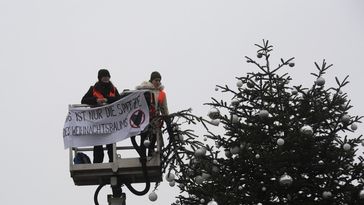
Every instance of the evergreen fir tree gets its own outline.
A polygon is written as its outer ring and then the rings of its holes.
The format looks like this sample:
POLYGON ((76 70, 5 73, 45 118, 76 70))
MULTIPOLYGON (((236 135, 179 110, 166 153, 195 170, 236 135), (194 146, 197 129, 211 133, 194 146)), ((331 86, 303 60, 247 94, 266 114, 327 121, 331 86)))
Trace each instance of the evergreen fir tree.
POLYGON ((325 84, 325 74, 332 65, 328 65, 324 59, 321 65, 315 63, 318 72, 312 74, 316 79, 311 87, 291 86, 292 80, 288 73, 279 74, 284 67, 294 67, 294 58, 283 60, 274 69, 270 64, 270 56, 273 49, 269 42, 263 40, 263 45, 258 45, 257 60, 246 57, 248 63, 256 65, 259 70, 237 78, 237 89, 226 86, 217 86, 221 92, 226 93, 230 98, 229 102, 212 98, 212 102, 206 104, 212 107, 208 115, 212 120, 194 116, 188 109, 169 116, 173 122, 167 129, 170 135, 170 142, 164 150, 164 164, 163 171, 167 175, 166 179, 172 183, 177 182, 181 192, 176 203, 185 205, 194 204, 222 205, 257 204, 265 205, 272 204, 364 204, 364 174, 362 153, 358 155, 358 146, 363 145, 362 137, 354 133, 361 117, 348 113, 352 107, 343 88, 348 84, 347 77, 342 81, 336 78, 337 87, 330 87, 325 84), (216 142, 211 146, 197 140, 197 135, 190 129, 182 130, 187 126, 183 123, 201 125, 207 130, 206 137, 216 142), (210 124, 224 128, 223 134, 212 133, 209 128, 210 124))

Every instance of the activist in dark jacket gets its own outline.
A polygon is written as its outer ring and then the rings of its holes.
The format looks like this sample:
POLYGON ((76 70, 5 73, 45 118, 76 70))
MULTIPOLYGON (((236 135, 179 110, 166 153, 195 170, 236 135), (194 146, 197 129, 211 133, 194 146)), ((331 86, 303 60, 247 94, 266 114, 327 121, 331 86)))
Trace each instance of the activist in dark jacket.
MULTIPOLYGON (((108 70, 104 69, 100 69, 98 72, 98 82, 96 82, 94 86, 91 86, 87 92, 83 97, 81 101, 82 104, 87 104, 93 107, 101 106, 103 105, 112 103, 120 99, 120 95, 117 89, 110 80, 110 74, 108 70)), ((93 163, 102 163, 104 158, 103 145, 94 146, 93 163)), ((112 144, 106 145, 108 152, 109 162, 113 162, 113 155, 112 144)))

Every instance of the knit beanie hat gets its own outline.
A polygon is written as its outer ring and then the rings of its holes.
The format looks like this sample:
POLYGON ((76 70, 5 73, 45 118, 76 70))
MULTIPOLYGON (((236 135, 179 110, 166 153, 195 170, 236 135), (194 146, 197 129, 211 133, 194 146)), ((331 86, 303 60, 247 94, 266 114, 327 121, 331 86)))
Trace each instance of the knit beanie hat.
POLYGON ((161 79, 161 76, 159 72, 155 71, 151 73, 150 82, 154 81, 153 80, 158 78, 161 79))
POLYGON ((101 81, 102 77, 110 77, 110 74, 108 70, 106 69, 100 69, 98 72, 98 80, 101 81))

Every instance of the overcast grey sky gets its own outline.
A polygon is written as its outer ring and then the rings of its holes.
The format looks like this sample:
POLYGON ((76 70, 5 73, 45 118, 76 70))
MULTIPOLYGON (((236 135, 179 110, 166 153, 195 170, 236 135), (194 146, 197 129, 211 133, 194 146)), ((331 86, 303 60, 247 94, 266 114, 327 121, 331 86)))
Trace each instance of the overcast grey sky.
MULTIPOLYGON (((88 0, 0 0, 0 66, 2 79, 0 83, 1 127, 0 204, 93 204, 94 187, 76 187, 70 177, 68 162, 68 151, 63 149, 62 130, 68 104, 78 103, 87 90, 97 79, 97 69, 108 68, 113 82, 121 91, 126 88, 133 89, 136 85, 149 78, 150 72, 157 70, 161 72, 166 90, 170 111, 174 112, 191 107, 196 115, 205 115, 209 109, 201 104, 210 101, 210 96, 221 97, 214 89, 216 84, 236 85, 235 77, 257 69, 245 63, 244 55, 255 57, 256 48, 252 45, 268 38, 276 50, 272 56, 273 62, 281 58, 296 57, 296 67, 287 69, 293 78, 292 84, 310 86, 315 79, 308 73, 315 72, 314 61, 321 62, 323 58, 334 65, 325 79, 329 85, 334 85, 334 75, 342 79, 348 74, 351 83, 346 89, 354 107, 351 114, 364 115, 363 79, 364 21, 364 0, 264 0, 258 1, 236 0, 152 0, 129 1, 115 0, 104 1, 88 0)), ((127 192, 127 204, 170 204, 178 192, 170 188, 164 181, 157 193, 160 198, 155 202, 149 202, 148 195, 137 197, 127 192)), ((106 191, 100 194, 100 202, 106 205, 106 191)), ((361 124, 356 134, 363 133, 361 124)))

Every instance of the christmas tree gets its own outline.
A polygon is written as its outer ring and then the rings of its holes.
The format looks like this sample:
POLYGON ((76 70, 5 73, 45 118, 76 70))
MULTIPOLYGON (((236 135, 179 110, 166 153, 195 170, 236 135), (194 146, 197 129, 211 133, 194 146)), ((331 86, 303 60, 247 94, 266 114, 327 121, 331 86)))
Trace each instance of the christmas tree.
POLYGON ((325 84, 325 74, 331 66, 324 60, 321 64, 315 63, 318 72, 311 73, 315 79, 312 86, 308 88, 291 85, 293 81, 288 73, 281 74, 283 69, 294 67, 294 57, 287 60, 282 59, 276 67, 270 66, 270 55, 273 50, 269 42, 263 40, 263 45, 258 45, 257 60, 247 57, 247 63, 253 64, 258 68, 258 72, 251 72, 243 77, 237 77, 237 87, 217 86, 217 90, 228 96, 229 101, 213 99, 208 105, 211 109, 208 114, 209 119, 194 116, 189 109, 168 116, 172 123, 167 127, 170 139, 163 152, 163 171, 172 187, 177 182, 181 192, 175 204, 191 205, 200 204, 216 205, 231 204, 235 205, 248 204, 364 204, 364 174, 362 153, 358 153, 358 146, 364 145, 361 136, 355 133, 361 117, 350 114, 351 105, 344 88, 348 83, 347 77, 341 81, 336 77, 336 87, 330 87, 325 84), (214 141, 212 145, 198 140, 198 135, 188 128, 192 124, 197 124, 206 129, 205 140, 214 141), (210 128, 213 124, 223 129, 221 134, 212 132, 210 128))

